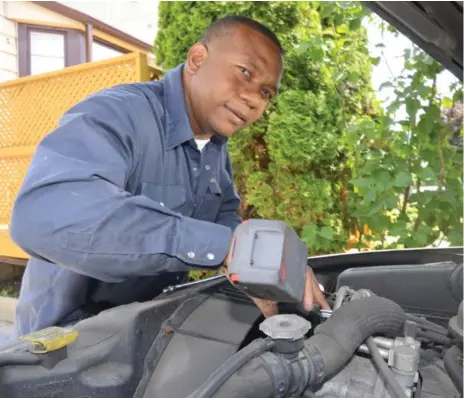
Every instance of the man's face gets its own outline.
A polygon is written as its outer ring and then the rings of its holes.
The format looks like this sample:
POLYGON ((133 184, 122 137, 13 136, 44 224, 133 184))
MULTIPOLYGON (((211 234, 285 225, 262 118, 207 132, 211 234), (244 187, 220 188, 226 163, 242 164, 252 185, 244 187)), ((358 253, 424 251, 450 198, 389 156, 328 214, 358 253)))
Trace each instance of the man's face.
POLYGON ((276 96, 283 67, 282 57, 278 48, 269 38, 245 25, 236 28, 233 34, 212 40, 208 48, 199 46, 196 50, 200 53, 204 50, 204 58, 199 57, 200 61, 195 61, 194 52, 189 53, 189 63, 190 67, 193 58, 193 68, 198 67, 192 74, 190 90, 190 100, 196 122, 203 133, 211 133, 229 137, 239 130, 252 124, 260 118, 270 100, 276 96))

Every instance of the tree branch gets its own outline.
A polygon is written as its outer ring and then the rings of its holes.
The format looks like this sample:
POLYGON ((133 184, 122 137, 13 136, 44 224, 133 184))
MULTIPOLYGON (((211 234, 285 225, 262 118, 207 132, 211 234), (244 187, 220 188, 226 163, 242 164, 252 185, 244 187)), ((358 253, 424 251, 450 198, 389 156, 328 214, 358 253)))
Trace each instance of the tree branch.
POLYGON ((409 184, 405 189, 403 202, 401 212, 401 214, 405 215, 404 214, 406 213, 407 205, 409 201, 411 187, 409 184))
MULTIPOLYGON (((414 229, 415 233, 417 231, 420 224, 420 218, 419 213, 415 221, 414 225, 414 229)), ((421 181, 418 177, 416 187, 418 195, 420 193, 421 183, 421 181)))

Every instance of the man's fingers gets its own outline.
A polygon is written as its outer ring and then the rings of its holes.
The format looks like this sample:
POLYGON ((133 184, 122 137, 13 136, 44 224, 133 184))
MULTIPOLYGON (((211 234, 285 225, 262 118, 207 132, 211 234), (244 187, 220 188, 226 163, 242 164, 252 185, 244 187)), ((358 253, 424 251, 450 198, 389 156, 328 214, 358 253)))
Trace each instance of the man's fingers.
POLYGON ((313 306, 316 302, 322 309, 330 310, 331 309, 322 292, 312 270, 308 267, 306 275, 305 289, 305 293, 303 303, 304 307, 306 311, 311 311, 313 308, 313 306))
POLYGON ((270 300, 261 299, 259 298, 251 297, 254 302, 258 307, 261 311, 263 315, 267 318, 271 316, 279 314, 278 313, 278 307, 276 303, 270 300))
POLYGON ((318 282, 314 278, 313 283, 313 289, 315 302, 323 309, 327 310, 331 310, 330 306, 325 298, 323 293, 320 288, 318 282))
POLYGON ((313 282, 313 277, 312 272, 310 268, 307 268, 306 275, 305 285, 305 289, 303 301, 303 305, 306 311, 310 312, 313 308, 314 301, 313 282))

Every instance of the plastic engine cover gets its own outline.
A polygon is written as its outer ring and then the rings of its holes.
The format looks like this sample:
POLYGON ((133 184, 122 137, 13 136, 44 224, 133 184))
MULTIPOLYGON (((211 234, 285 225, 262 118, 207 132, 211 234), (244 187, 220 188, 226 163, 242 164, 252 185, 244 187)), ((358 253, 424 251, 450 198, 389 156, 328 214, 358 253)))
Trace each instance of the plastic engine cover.
POLYGON ((67 357, 50 369, 37 365, 0 367, 0 398, 117 398, 144 397, 177 398, 186 396, 204 381, 208 375, 238 349, 242 341, 260 314, 258 309, 233 288, 234 297, 230 298, 230 293, 207 293, 193 294, 187 291, 145 303, 136 303, 106 311, 97 316, 80 322, 76 325, 79 335, 78 340, 67 348, 67 357))

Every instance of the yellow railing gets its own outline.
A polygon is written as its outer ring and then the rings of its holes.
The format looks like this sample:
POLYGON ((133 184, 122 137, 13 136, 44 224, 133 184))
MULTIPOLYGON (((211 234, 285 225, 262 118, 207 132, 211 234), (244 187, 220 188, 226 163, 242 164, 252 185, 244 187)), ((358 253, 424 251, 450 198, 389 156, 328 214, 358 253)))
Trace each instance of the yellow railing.
POLYGON ((146 55, 141 53, 133 53, 108 60, 83 64, 62 69, 58 71, 35 76, 29 76, 0 84, 0 257, 25 258, 29 257, 10 240, 8 230, 13 203, 36 147, 41 139, 56 127, 61 116, 72 106, 94 92, 114 85, 160 78, 161 72, 148 66, 146 55))

